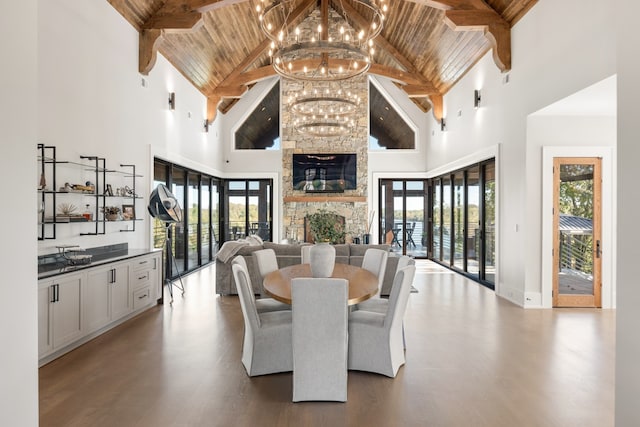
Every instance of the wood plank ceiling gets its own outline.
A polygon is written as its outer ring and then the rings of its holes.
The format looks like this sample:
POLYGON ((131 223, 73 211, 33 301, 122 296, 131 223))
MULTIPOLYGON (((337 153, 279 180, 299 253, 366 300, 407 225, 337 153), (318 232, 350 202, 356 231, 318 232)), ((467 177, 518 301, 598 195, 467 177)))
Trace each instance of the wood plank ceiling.
MULTIPOLYGON (((437 119, 442 118, 442 96, 491 48, 495 64, 503 73, 511 69, 510 29, 538 0, 391 0, 382 33, 375 39, 376 51, 369 73, 385 76, 396 82, 423 111, 431 110, 437 119)), ((208 120, 212 122, 218 110, 224 112, 257 81, 275 75, 267 53, 269 42, 259 28, 257 15, 251 1, 247 0, 106 0, 140 32, 139 72, 147 75, 153 67, 158 51, 208 98, 208 120)), ((311 11, 320 4, 315 0, 291 0, 311 11)), ((350 7, 350 0, 329 0, 350 7)))

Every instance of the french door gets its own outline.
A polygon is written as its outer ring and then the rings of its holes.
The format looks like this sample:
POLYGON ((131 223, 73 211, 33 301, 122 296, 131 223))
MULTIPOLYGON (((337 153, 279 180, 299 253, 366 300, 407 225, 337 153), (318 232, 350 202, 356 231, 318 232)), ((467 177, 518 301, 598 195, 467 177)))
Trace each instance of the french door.
POLYGON ((559 157, 554 159, 554 198, 553 221, 554 238, 553 261, 553 307, 601 307, 601 158, 565 158, 559 157))
POLYGON ((382 179, 380 185, 379 228, 380 232, 379 241, 388 243, 394 252, 418 258, 425 258, 427 254, 426 212, 428 211, 427 180, 393 179, 382 179))

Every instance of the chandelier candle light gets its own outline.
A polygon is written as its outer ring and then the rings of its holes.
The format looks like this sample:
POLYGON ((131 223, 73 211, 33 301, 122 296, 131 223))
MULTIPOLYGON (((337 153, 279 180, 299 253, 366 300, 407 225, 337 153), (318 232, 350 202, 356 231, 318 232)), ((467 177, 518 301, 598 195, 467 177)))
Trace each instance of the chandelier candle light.
POLYGON ((356 126, 356 113, 361 101, 360 97, 349 90, 344 90, 334 83, 327 82, 323 84, 317 84, 313 87, 305 87, 302 91, 294 93, 288 97, 288 103, 290 110, 294 117, 293 123, 298 132, 319 136, 335 136, 347 133, 356 126))
POLYGON ((336 0, 330 8, 328 0, 321 0, 320 10, 313 10, 307 19, 302 20, 295 11, 296 3, 291 0, 259 0, 256 8, 262 30, 272 42, 269 53, 275 71, 282 76, 298 80, 322 81, 347 79, 364 73, 369 69, 374 52, 373 40, 382 30, 384 15, 388 7, 384 0, 369 1, 351 0, 348 5, 351 14, 356 14, 363 19, 350 20, 342 0, 336 0), (364 26, 358 26, 356 22, 364 22, 364 26))

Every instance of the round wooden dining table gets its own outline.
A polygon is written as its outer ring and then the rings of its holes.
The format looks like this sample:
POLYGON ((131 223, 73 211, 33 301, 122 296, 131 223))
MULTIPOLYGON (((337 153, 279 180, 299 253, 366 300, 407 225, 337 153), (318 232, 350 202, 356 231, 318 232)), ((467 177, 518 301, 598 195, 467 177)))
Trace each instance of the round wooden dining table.
MULTIPOLYGON (((346 264, 336 263, 331 278, 342 278, 348 280, 348 304, 353 305, 359 303, 368 299, 376 294, 378 289, 378 278, 372 273, 362 268, 355 266, 346 264)), ((312 277, 311 273, 310 264, 298 264, 279 269, 266 275, 263 281, 263 286, 267 294, 279 301, 287 304, 291 304, 291 281, 293 278, 312 277)))

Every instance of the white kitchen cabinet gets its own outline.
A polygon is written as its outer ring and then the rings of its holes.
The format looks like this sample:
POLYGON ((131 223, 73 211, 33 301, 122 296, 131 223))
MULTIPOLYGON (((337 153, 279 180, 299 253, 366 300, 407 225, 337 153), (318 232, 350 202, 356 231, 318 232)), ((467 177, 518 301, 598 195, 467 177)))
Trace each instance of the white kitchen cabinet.
POLYGON ((130 280, 134 309, 143 305, 148 298, 149 303, 157 299, 161 290, 160 278, 161 252, 154 252, 154 253, 133 259, 131 263, 130 276, 130 280), (143 289, 149 289, 145 293, 143 289))
POLYGON ((61 276, 57 278, 40 283, 38 295, 39 309, 38 321, 39 325, 39 354, 43 355, 62 347, 80 338, 83 334, 82 325, 81 289, 84 275, 80 273, 75 273, 61 276))
POLYGON ((131 311, 131 304, 129 296, 129 262, 121 262, 108 265, 104 267, 98 267, 87 270, 87 279, 83 288, 84 327, 85 333, 90 333, 103 327, 109 323, 126 315, 131 311))
POLYGON ((50 278, 42 279, 38 282, 38 340, 40 365, 46 363, 125 321, 139 312, 156 304, 161 284, 161 252, 150 253, 96 266, 85 267, 76 272, 64 273, 50 278))

